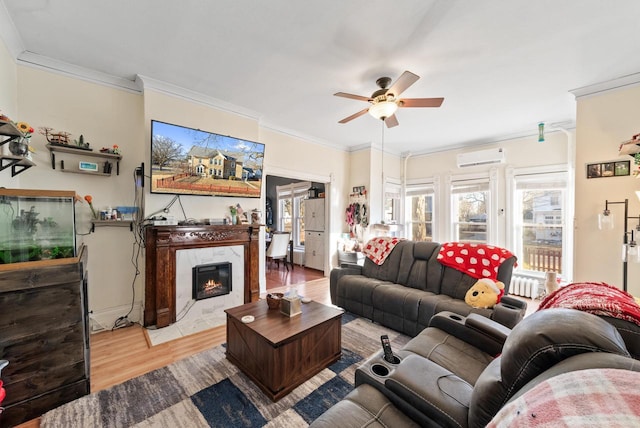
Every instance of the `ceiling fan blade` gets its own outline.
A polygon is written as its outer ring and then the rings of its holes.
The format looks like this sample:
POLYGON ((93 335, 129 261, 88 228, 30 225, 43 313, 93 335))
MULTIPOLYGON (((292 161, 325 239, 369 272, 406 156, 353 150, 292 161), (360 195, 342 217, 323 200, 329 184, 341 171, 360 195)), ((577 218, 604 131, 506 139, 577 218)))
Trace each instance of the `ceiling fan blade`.
POLYGON ((357 95, 342 92, 338 92, 333 95, 336 96, 352 99, 368 102, 372 100, 368 97, 357 95))
POLYGON ((387 91, 386 93, 392 93, 396 98, 409 87, 415 83, 420 77, 413 73, 409 71, 405 71, 387 91))
POLYGON ((444 98, 408 98, 404 99, 401 99, 399 103, 398 102, 399 107, 440 107, 444 100, 444 98))
POLYGON ((384 121, 387 128, 391 128, 399 125, 399 123, 395 114, 393 114, 385 119, 384 121))
POLYGON ((369 108, 366 108, 358 112, 339 121, 338 123, 344 124, 365 114, 368 112, 369 108))

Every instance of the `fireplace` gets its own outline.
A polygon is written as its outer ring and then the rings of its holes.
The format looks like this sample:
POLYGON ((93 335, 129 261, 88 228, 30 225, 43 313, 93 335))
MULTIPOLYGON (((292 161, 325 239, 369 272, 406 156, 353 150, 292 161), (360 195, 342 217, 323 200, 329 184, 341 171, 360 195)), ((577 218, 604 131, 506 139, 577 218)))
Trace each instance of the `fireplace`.
MULTIPOLYGON (((226 258, 219 260, 212 259, 199 261, 188 266, 187 271, 180 275, 185 279, 185 303, 191 300, 191 269, 194 265, 231 260, 236 267, 233 272, 240 277, 235 282, 236 289, 227 296, 232 296, 239 291, 242 297, 237 305, 259 300, 259 265, 260 255, 259 238, 260 228, 249 225, 195 225, 193 226, 145 226, 145 290, 144 325, 161 328, 176 322, 176 285, 179 281, 176 275, 176 257, 178 252, 202 249, 239 246, 242 257, 235 264, 235 259, 226 258)), ((213 299, 214 303, 220 299, 213 299)), ((185 306, 181 303, 180 308, 185 306)))
POLYGON ((221 263, 203 264, 192 267, 192 281, 193 285, 192 298, 196 301, 223 295, 228 294, 232 291, 232 286, 231 263, 221 263))

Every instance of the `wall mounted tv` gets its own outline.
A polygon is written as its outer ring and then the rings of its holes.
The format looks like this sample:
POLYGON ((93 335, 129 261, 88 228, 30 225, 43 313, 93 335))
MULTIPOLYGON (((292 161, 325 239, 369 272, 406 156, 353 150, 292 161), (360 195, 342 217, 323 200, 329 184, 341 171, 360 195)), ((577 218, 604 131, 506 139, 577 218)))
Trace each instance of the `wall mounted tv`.
POLYGON ((263 176, 264 144, 171 124, 152 120, 151 125, 151 193, 243 197, 256 198, 260 197, 263 176))

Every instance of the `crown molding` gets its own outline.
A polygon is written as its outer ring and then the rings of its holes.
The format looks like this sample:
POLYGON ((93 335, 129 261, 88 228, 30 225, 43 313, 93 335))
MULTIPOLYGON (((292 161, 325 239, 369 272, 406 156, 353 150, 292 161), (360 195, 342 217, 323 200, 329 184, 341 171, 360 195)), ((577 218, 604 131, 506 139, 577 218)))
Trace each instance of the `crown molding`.
POLYGON ((348 151, 345 147, 325 140, 316 138, 305 134, 300 133, 294 130, 287 128, 281 127, 266 121, 260 121, 260 127, 268 130, 286 135, 319 145, 342 151, 348 151))
POLYGON ((278 126, 269 122, 263 120, 258 112, 248 109, 193 91, 143 75, 137 75, 136 80, 138 87, 143 91, 148 89, 157 91, 172 96, 242 116, 257 121, 260 128, 283 134, 309 142, 339 150, 345 151, 344 147, 326 141, 302 134, 290 129, 278 126))
POLYGON ((592 95, 633 85, 636 85, 640 83, 640 73, 634 73, 606 81, 582 87, 574 89, 569 91, 577 98, 592 95))
POLYGON ((148 76, 137 74, 135 80, 141 91, 152 90, 199 104, 239 115, 257 121, 260 117, 260 113, 221 100, 201 93, 197 92, 166 82, 148 76))
POLYGON ((17 64, 52 72, 82 80, 107 86, 136 93, 141 92, 134 81, 78 66, 28 51, 24 51, 17 56, 17 64))

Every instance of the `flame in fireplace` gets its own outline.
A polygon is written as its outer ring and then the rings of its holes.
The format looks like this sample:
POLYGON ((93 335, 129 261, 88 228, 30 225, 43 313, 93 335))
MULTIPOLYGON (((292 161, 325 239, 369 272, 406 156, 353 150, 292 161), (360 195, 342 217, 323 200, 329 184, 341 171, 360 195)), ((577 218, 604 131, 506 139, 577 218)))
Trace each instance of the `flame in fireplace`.
POLYGON ((209 293, 212 292, 218 288, 222 287, 223 284, 212 279, 210 279, 204 284, 202 288, 205 293, 209 293))

